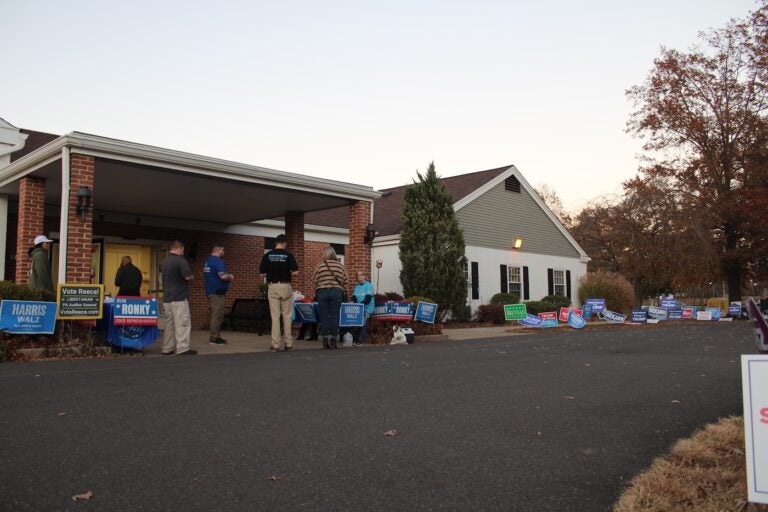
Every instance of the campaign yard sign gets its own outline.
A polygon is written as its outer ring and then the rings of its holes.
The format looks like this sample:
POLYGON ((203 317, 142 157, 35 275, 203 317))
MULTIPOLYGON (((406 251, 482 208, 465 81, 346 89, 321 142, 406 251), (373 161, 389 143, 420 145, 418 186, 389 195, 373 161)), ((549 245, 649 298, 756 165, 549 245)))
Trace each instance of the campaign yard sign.
POLYGON ((682 307, 682 318, 685 319, 689 319, 696 318, 697 310, 698 309, 694 306, 690 306, 686 307, 682 307))
POLYGON ((409 302, 397 301, 389 301, 385 302, 379 302, 375 303, 375 308, 372 317, 373 320, 406 321, 410 321, 413 316, 413 304, 409 302))
POLYGON ((153 298, 130 297, 116 297, 114 300, 113 324, 119 326, 135 325, 136 326, 153 326, 157 325, 158 313, 158 306, 157 299, 153 298))
POLYGON ((57 315, 57 319, 81 319, 90 320, 102 318, 102 306, 104 290, 104 285, 78 284, 58 284, 57 299, 58 306, 57 315))
MULTIPOLYGON (((591 311, 598 314, 602 312, 605 308, 605 298, 587 298, 585 304, 586 305, 591 305, 591 311)), ((588 316, 584 313, 583 317, 585 318, 588 316)))
POLYGON ((527 314, 527 317, 518 321, 520 325, 528 327, 541 327, 543 321, 538 315, 527 314))
POLYGON ((631 323, 636 323, 638 324, 643 323, 647 323, 648 317, 647 311, 643 310, 633 310, 631 317, 631 323))
POLYGON ((582 313, 582 309, 569 308, 565 307, 561 307, 559 314, 559 320, 562 322, 568 322, 570 312, 574 312, 581 317, 582 313))
POLYGON ((661 320, 667 320, 667 310, 663 308, 653 306, 649 306, 648 310, 648 314, 649 318, 661 320))
POLYGON ((342 303, 340 310, 339 327, 362 327, 364 324, 364 311, 365 305, 361 303, 342 303))
POLYGON ((554 312, 544 312, 537 314, 542 320, 540 327, 546 328, 553 327, 558 327, 558 313, 553 311, 554 312))
POLYGON ((711 319, 714 320, 718 320, 723 317, 723 314, 721 309, 716 307, 708 307, 707 309, 711 314, 711 319))
POLYGON ((610 323, 624 323, 626 319, 626 315, 625 315, 605 309, 599 314, 600 318, 610 323))
POLYGON ((578 314, 573 310, 571 310, 568 315, 568 322, 567 320, 568 325, 574 328, 579 329, 583 328, 586 324, 586 321, 578 314))
POLYGON ((669 309, 668 312, 668 319, 671 320, 678 320, 683 319, 683 310, 678 308, 674 309, 669 309))
POLYGON ((414 316, 414 320, 415 320, 430 324, 434 324, 436 318, 437 308, 437 304, 419 301, 417 305, 416 310, 414 316))
POLYGON ((678 301, 674 299, 661 299, 660 303, 660 307, 664 309, 677 309, 679 306, 678 301))
POLYGON ((55 326, 57 304, 53 302, 22 301, 10 300, 3 300, 0 304, 0 331, 15 334, 53 334, 55 326))
POLYGON ((317 315, 316 307, 316 303, 302 303, 298 302, 294 304, 297 320, 301 323, 317 323, 318 320, 317 315))
POLYGON ((742 313, 742 308, 740 303, 733 303, 729 305, 728 314, 728 316, 738 318, 740 318, 742 313))
MULTIPOLYGON (((584 304, 582 307, 582 312, 581 316, 586 320, 591 318, 593 312, 593 308, 591 304, 584 304)), ((595 312, 599 317, 600 313, 600 312, 595 311, 595 312)))
POLYGON ((748 500, 752 502, 768 504, 768 355, 741 355, 744 420, 748 500))
POLYGON ((525 304, 505 304, 504 307, 505 320, 507 321, 522 320, 527 318, 527 309, 525 304))

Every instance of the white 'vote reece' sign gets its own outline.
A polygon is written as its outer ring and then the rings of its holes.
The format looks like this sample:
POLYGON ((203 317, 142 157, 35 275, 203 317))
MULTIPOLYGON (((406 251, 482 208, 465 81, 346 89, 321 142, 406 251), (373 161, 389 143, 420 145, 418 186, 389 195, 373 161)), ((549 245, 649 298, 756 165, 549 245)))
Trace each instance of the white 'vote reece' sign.
POLYGON ((746 453, 748 496, 749 501, 768 504, 768 356, 748 355, 742 355, 742 374, 744 409, 744 418, 746 453))

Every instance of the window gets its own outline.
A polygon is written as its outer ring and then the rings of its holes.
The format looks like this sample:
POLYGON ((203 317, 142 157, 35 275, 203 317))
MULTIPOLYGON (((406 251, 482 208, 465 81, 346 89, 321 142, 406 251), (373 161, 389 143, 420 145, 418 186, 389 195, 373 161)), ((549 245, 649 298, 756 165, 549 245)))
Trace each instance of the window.
POLYGON ((557 295, 566 296, 565 271, 561 270, 553 270, 553 276, 554 294, 557 295))
POLYGON ((508 293, 513 294, 522 299, 522 290, 521 271, 521 267, 513 267, 511 266, 507 268, 508 274, 508 293))

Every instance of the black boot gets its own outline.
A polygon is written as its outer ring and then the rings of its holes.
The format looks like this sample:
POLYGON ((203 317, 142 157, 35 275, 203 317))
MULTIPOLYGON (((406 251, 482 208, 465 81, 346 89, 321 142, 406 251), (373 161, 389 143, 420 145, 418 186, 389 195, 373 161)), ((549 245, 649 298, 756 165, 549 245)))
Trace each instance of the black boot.
POLYGON ((338 348, 337 343, 337 336, 332 336, 331 339, 330 344, 331 342, 331 347, 332 349, 336 349, 338 348))
POLYGON ((331 347, 329 343, 329 337, 325 336, 322 336, 323 349, 330 349, 331 347))

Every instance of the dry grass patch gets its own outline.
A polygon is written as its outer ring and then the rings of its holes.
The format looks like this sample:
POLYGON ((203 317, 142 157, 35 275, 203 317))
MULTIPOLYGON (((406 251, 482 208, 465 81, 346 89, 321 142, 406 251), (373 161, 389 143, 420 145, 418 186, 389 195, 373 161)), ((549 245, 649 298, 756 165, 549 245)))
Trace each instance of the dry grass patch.
POLYGON ((656 511, 661 512, 691 511, 704 512, 739 511, 749 512, 768 511, 768 506, 747 503, 747 494, 743 419, 739 417, 729 417, 706 427, 694 434, 692 438, 678 441, 669 455, 655 460, 649 470, 633 479, 624 493, 614 507, 614 512, 656 511))

